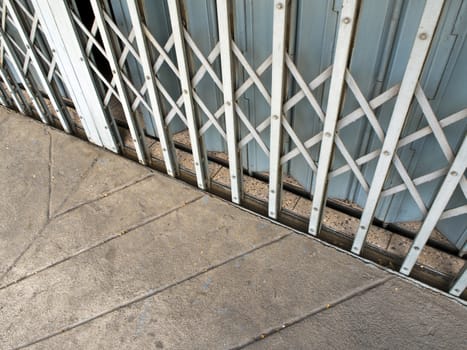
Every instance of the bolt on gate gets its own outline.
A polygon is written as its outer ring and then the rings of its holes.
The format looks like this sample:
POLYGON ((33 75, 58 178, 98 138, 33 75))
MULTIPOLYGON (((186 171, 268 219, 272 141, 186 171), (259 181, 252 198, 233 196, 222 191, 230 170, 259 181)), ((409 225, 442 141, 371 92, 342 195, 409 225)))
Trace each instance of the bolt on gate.
MULTIPOLYGON (((400 266, 400 273, 410 276, 434 229, 440 231, 461 256, 467 252, 467 182, 465 176, 467 161, 467 21, 467 2, 460 0, 388 0, 375 2, 354 0, 320 1, 281 0, 156 0, 1 0, 0 104, 63 129, 67 134, 82 134, 88 141, 116 153, 131 148, 140 164, 154 164, 154 146, 168 176, 184 177, 180 143, 184 143, 198 188, 209 191, 213 185, 211 160, 213 151, 225 161, 231 202, 246 206, 250 176, 261 173, 267 180, 267 216, 278 220, 284 211, 284 188, 292 178, 311 200, 308 213, 308 234, 321 235, 324 210, 332 199, 346 200, 361 208, 358 226, 349 249, 360 256, 367 245, 368 232, 376 219, 388 224, 415 220, 420 223, 412 243, 400 266)), ((451 282, 449 293, 459 297, 467 287, 466 265, 451 282)))

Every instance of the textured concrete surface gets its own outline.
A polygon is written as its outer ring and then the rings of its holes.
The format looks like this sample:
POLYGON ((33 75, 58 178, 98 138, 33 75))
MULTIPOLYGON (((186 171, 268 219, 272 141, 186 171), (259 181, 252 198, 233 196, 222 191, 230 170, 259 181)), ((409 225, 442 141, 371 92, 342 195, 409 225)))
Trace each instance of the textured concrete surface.
POLYGON ((179 182, 2 108, 0 112, 0 190, 3 196, 0 206, 0 348, 63 349, 261 349, 462 348, 467 341, 465 330, 467 311, 460 303, 425 288, 420 287, 307 237, 301 236, 179 182))
POLYGON ((298 323, 289 327, 247 347, 248 350, 271 349, 308 349, 312 348, 321 349, 458 349, 465 348, 467 340, 466 335, 466 310, 458 307, 442 296, 432 294, 427 298, 426 291, 398 280, 392 280, 384 284, 325 311, 312 315, 298 323))

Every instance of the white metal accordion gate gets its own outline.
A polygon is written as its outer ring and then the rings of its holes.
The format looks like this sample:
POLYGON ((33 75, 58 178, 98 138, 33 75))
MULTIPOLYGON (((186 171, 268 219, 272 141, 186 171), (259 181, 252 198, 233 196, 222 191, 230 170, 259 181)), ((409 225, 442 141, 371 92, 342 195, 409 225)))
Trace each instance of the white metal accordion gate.
MULTIPOLYGON (((141 164, 149 165, 153 162, 148 137, 157 140, 158 154, 167 175, 180 177, 180 161, 176 145, 176 134, 185 129, 197 186, 208 191, 212 185, 209 163, 209 151, 223 152, 227 164, 231 201, 243 206, 245 198, 244 178, 251 171, 267 173, 268 185, 267 215, 276 220, 283 210, 282 198, 284 177, 294 176, 312 200, 308 220, 308 234, 319 235, 326 201, 333 197, 358 203, 362 208, 360 220, 350 251, 360 255, 375 216, 388 223, 417 218, 421 223, 411 246, 400 267, 401 274, 410 275, 433 230, 437 227, 462 254, 467 250, 467 182, 465 176, 467 161, 467 61, 461 62, 467 55, 467 5, 465 1, 421 0, 369 2, 354 0, 304 2, 282 0, 240 1, 218 0, 197 1, 159 0, 154 2, 133 0, 1 0, 0 103, 75 135, 81 131, 90 142, 119 154, 129 144, 141 164), (318 28, 320 18, 312 16, 312 6, 317 12, 320 5, 328 16, 317 36, 310 28, 318 28), (320 40, 321 50, 306 49, 314 39, 320 40), (367 17, 385 11, 383 23, 367 17), (378 42, 373 42, 380 29, 378 42)), ((465 267, 451 283, 450 293, 459 297, 467 286, 467 272, 465 267)))

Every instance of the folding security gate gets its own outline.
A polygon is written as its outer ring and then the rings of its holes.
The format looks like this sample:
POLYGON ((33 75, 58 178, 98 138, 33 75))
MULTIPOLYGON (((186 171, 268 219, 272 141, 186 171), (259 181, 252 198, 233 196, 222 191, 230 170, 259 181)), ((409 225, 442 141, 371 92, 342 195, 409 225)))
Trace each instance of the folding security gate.
MULTIPOLYGON (((177 137, 187 129, 185 144, 190 150, 198 187, 206 190, 210 188, 209 154, 216 151, 228 161, 231 200, 241 206, 245 197, 244 175, 263 171, 268 177, 268 216, 277 219, 283 209, 282 195, 285 178, 293 178, 312 199, 308 232, 313 235, 319 234, 327 198, 346 200, 363 209, 351 251, 360 255, 374 217, 385 222, 421 221, 420 227, 399 272, 409 275, 435 227, 463 254, 467 251, 467 183, 465 176, 467 161, 467 2, 462 0, 360 0, 202 0, 1 0, 0 103, 50 124, 57 122, 68 134, 83 131, 89 141, 117 153, 130 143, 140 163, 148 165, 152 162, 148 138, 156 139, 168 175, 178 177, 180 173, 180 159, 175 146, 177 137)), ((467 273, 464 267, 449 292, 459 296, 467 286, 467 273)))

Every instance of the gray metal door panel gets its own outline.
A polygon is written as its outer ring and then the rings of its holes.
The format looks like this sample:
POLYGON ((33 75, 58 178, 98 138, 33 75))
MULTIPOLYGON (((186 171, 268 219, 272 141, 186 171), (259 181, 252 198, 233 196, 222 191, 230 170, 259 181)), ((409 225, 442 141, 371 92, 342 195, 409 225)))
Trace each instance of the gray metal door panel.
MULTIPOLYGON (((396 37, 391 51, 391 55, 386 74, 383 83, 383 91, 392 86, 401 82, 413 43, 423 9, 424 1, 412 1, 408 2, 404 2, 399 20, 396 37)), ((387 130, 394 106, 395 98, 382 106, 377 114, 378 120, 383 130, 387 130)), ((374 150, 380 149, 382 144, 375 134, 371 130, 365 137, 368 141, 368 147, 361 153, 364 154, 374 150)), ((352 196, 357 204, 363 207, 366 200, 366 193, 360 186, 356 186, 356 193, 352 196)), ((376 164, 376 160, 372 160, 363 167, 365 178, 371 180, 374 174, 376 164)), ((386 213, 389 202, 386 200, 382 200, 378 208, 376 216, 380 217, 386 213)), ((395 180, 395 177, 388 177, 387 182, 393 184, 395 180)), ((365 67, 365 61, 359 63, 365 67)), ((361 35, 366 35, 366 33, 361 33, 361 35)))
MULTIPOLYGON (((196 42, 197 46, 206 58, 207 58, 218 42, 215 0, 185 0, 184 3, 186 27, 192 39, 196 42)), ((213 112, 218 110, 223 105, 223 98, 221 90, 215 84, 209 74, 205 74, 203 78, 198 84, 195 90, 208 109, 213 112)), ((204 134, 207 151, 226 151, 226 145, 218 130, 213 125, 204 134)), ((195 73, 202 65, 192 50, 188 50, 191 66, 191 74, 192 78, 195 73)), ((197 104, 197 112, 200 119, 201 125, 204 125, 209 119, 197 104)), ((220 70, 220 62, 218 57, 211 66, 219 78, 221 77, 220 70)), ((219 123, 225 132, 225 122, 223 116, 219 118, 219 123)))
MULTIPOLYGON (((298 5, 296 27, 296 35, 294 57, 294 62, 307 82, 311 81, 332 64, 332 58, 337 25, 338 13, 333 2, 313 1, 301 1, 298 5)), ((291 122, 299 138, 304 141, 322 130, 322 123, 315 112, 307 101, 303 100, 291 112, 291 122)), ((295 178, 310 192, 312 189, 313 173, 301 155, 290 161, 289 172, 295 178)), ((329 80, 313 92, 324 110, 326 105, 329 80)), ((319 149, 319 144, 312 148, 310 153, 313 159, 318 159, 319 149)))
MULTIPOLYGON (((358 23, 355 40, 350 63, 349 71, 364 96, 368 101, 383 91, 378 91, 378 77, 384 69, 382 65, 384 59, 383 54, 387 44, 383 39, 387 37, 392 25, 391 21, 392 15, 395 10, 395 2, 386 1, 372 2, 367 1, 362 3, 360 11, 360 19, 358 23)), ((367 146, 373 136, 373 130, 365 117, 340 131, 339 135, 348 151, 354 159, 368 152, 367 146)), ((352 172, 349 172, 331 179, 329 186, 329 196, 344 199, 352 198, 356 189, 361 187, 352 172)), ((342 109, 341 117, 360 107, 351 90, 347 87, 342 109)), ((340 151, 336 150, 332 168, 336 169, 347 164, 340 151)), ((367 182, 372 178, 366 177, 367 182)))
MULTIPOLYGON (((272 30, 272 17, 273 5, 271 1, 267 0, 237 0, 233 2, 234 22, 233 36, 236 44, 254 70, 271 54, 272 40, 271 34, 272 30)), ((254 127, 258 126, 260 123, 270 116, 270 109, 269 105, 259 91, 253 86, 248 89, 243 95, 238 102, 243 111, 247 116, 254 127)), ((257 171, 267 171, 269 164, 267 157, 255 141, 251 141, 247 146, 247 150, 242 153, 243 166, 252 172, 257 171)), ((236 84, 238 88, 248 77, 248 75, 239 63, 237 59, 234 59, 236 74, 236 84)), ((260 78, 267 90, 270 92, 271 74, 270 67, 260 78)), ((264 132, 260 134, 264 143, 269 146, 269 127, 264 132)), ((240 136, 244 137, 248 132, 242 123, 240 123, 240 136)))

